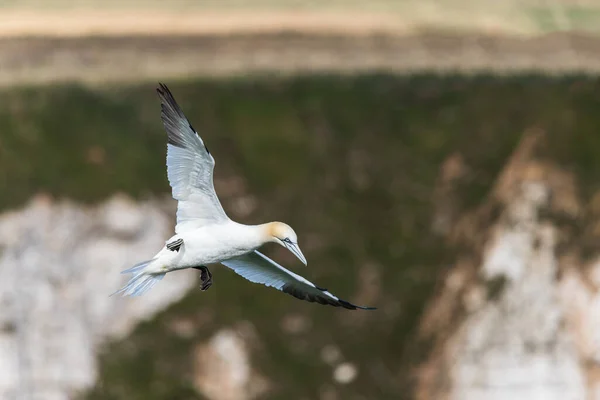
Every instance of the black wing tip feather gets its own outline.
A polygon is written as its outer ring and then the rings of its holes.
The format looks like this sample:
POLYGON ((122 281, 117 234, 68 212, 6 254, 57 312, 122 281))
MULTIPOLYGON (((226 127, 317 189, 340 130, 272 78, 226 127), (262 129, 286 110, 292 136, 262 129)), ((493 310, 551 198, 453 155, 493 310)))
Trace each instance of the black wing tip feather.
MULTIPOLYGON (((186 120, 190 128, 193 132, 197 134, 197 132, 189 121, 185 116, 180 106, 179 106, 170 90, 166 84, 159 82, 156 90, 161 100, 161 115, 163 119, 169 115, 173 111, 178 115, 176 116, 186 120), (169 106, 170 110, 165 106, 167 105, 169 106)), ((179 147, 183 147, 181 143, 173 138, 171 134, 168 133, 168 143, 179 147)), ((204 147, 207 153, 210 154, 209 149, 204 142, 204 147)))
POLYGON ((161 82, 159 82, 158 85, 159 85, 156 89, 158 93, 162 96, 168 96, 172 98, 173 97, 170 90, 167 86, 167 85, 161 82))
MULTIPOLYGON (((328 296, 312 296, 293 287, 293 285, 285 285, 282 287, 282 291, 298 299, 303 300, 310 302, 315 302, 324 305, 330 305, 336 307, 342 307, 346 309, 353 310, 359 309, 364 310, 375 310, 375 307, 368 307, 355 305, 351 303, 344 300, 338 299, 336 300, 328 296)), ((323 289, 315 286, 318 289, 322 291, 327 291, 323 289)))
POLYGON ((163 116, 167 116, 170 114, 175 113, 177 117, 186 118, 181 109, 170 90, 165 84, 159 82, 159 85, 156 89, 157 92, 161 101, 161 109, 163 113, 163 116))
POLYGON ((185 118, 180 108, 168 87, 163 83, 159 82, 159 86, 155 89, 158 94, 161 102, 161 118, 166 127, 168 143, 178 147, 185 148, 185 146, 178 134, 176 134, 167 127, 167 120, 175 120, 178 118, 185 118))
POLYGON ((362 310, 375 310, 378 308, 374 307, 362 306, 356 305, 341 299, 338 299, 339 303, 343 306, 342 307, 353 310, 359 309, 362 310))
POLYGON ((179 109, 179 107, 176 102, 169 88, 163 83, 159 82, 159 86, 156 89, 157 92, 162 101, 164 108, 164 103, 166 103, 173 107, 173 105, 175 110, 179 109))
POLYGON ((339 301, 342 305, 343 307, 354 310, 358 309, 363 310, 376 310, 377 308, 375 307, 361 306, 353 304, 343 300, 339 299, 339 301))

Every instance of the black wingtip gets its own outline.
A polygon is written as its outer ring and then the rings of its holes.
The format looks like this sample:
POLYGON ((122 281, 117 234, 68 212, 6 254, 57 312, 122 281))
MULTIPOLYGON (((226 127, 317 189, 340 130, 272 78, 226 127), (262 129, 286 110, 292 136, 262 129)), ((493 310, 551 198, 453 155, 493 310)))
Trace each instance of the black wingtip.
POLYGON ((343 307, 347 309, 354 310, 358 309, 363 310, 376 310, 376 308, 375 307, 359 306, 351 303, 344 300, 339 299, 339 302, 342 306, 343 307))
POLYGON ((159 82, 156 91, 159 95, 159 96, 164 98, 168 97, 172 98, 173 97, 169 89, 166 84, 159 82))
MULTIPOLYGON (((339 305, 337 306, 341 306, 346 309, 353 310, 359 309, 364 310, 374 310, 378 309, 376 307, 360 306, 356 305, 344 300, 340 299, 338 299, 339 305)), ((319 286, 315 285, 316 288, 324 292, 327 292, 328 290, 319 286)))
MULTIPOLYGON (((192 131, 197 135, 197 131, 195 129, 186 117, 181 108, 178 104, 170 90, 165 83, 159 82, 156 90, 161 100, 161 114, 164 120, 165 116, 171 113, 175 113, 177 117, 184 119, 187 123, 192 131)), ((176 141, 169 134, 169 143, 176 146, 182 147, 181 144, 176 141)), ((207 153, 211 154, 206 144, 204 142, 204 147, 207 153)))

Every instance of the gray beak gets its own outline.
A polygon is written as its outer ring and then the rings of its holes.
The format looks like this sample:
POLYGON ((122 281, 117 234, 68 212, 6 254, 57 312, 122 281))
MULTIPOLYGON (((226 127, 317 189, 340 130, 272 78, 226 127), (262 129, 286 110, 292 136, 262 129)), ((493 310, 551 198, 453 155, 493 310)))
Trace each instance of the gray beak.
POLYGON ((307 265, 307 261, 305 257, 296 243, 284 243, 287 249, 293 253, 304 265, 307 265))

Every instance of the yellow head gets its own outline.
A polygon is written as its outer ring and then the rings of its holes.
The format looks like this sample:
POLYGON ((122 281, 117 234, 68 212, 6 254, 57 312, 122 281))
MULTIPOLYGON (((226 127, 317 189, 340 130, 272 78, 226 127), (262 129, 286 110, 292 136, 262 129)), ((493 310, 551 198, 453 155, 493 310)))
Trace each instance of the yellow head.
POLYGON ((297 236, 294 230, 288 225, 284 223, 278 222, 273 222, 268 224, 267 225, 267 230, 268 240, 274 242, 278 243, 288 249, 306 265, 308 264, 298 245, 298 241, 297 236))

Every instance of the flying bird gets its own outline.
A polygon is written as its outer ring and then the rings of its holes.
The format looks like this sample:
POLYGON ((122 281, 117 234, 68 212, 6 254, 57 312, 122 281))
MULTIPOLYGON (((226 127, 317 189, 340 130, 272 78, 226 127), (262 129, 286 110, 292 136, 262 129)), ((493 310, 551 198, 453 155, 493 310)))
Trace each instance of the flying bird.
POLYGON ((245 225, 232 221, 226 214, 215 192, 213 181, 214 159, 208 148, 186 117, 166 85, 160 83, 157 92, 161 102, 161 118, 168 137, 167 152, 167 176, 172 189, 172 196, 178 203, 175 233, 152 259, 138 264, 122 272, 133 274, 128 283, 114 294, 137 296, 147 292, 169 272, 191 268, 201 270, 201 290, 207 290, 212 284, 212 276, 207 264, 221 263, 249 281, 272 287, 302 300, 349 309, 375 309, 371 307, 358 306, 337 297, 325 289, 317 286, 301 276, 286 269, 257 250, 262 245, 273 242, 284 246, 306 265, 307 261, 300 249, 295 231, 287 223, 273 222, 257 225, 245 225))

